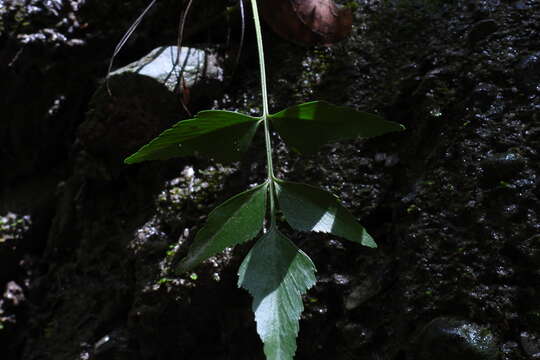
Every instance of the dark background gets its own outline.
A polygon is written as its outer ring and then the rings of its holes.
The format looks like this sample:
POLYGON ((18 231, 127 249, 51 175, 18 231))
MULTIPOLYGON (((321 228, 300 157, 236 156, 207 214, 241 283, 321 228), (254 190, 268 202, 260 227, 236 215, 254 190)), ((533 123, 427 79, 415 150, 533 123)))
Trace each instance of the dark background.
MULTIPOLYGON (((304 47, 288 42, 264 27, 271 109, 276 110, 304 101, 319 99, 378 113, 407 127, 404 133, 325 146, 319 154, 307 158, 289 153, 278 138, 275 143, 278 175, 319 186, 335 193, 374 236, 380 248, 372 250, 328 236, 287 232, 317 265, 318 284, 306 294, 296 359, 336 359, 340 360, 493 359, 516 360, 540 358, 540 186, 540 2, 531 0, 381 1, 349 1, 354 10, 354 30, 347 39, 331 47, 304 47)), ((221 255, 182 278, 168 275, 173 261, 183 254, 214 205, 264 178, 263 140, 257 138, 244 162, 226 167, 196 158, 124 166, 121 159, 175 121, 187 117, 176 96, 152 81, 125 78, 113 99, 99 89, 106 74, 108 62, 118 40, 147 3, 140 1, 32 1, 0 1, 0 356, 1 360, 146 359, 263 359, 262 346, 256 334, 247 292, 236 287, 236 271, 249 245, 221 255)), ((186 26, 185 45, 216 51, 224 70, 223 82, 193 86, 188 107, 192 113, 211 107, 257 113, 260 109, 258 66, 250 13, 246 13, 246 40, 238 65, 234 60, 239 48, 241 23, 238 11, 226 11, 233 1, 196 0, 186 26)), ((116 60, 118 67, 138 59, 158 46, 175 44, 178 21, 185 2, 162 0, 153 8, 116 60)))

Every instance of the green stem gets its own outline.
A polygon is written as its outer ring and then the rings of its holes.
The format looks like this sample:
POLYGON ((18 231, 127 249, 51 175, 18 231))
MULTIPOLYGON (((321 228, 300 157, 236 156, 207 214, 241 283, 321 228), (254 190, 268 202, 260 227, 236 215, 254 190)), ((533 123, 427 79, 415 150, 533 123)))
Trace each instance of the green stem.
POLYGON ((266 76, 264 52, 261 27, 257 4, 257 0, 251 0, 257 41, 259 60, 261 81, 261 85, 263 105, 263 116, 266 148, 267 166, 267 181, 269 182, 270 190, 270 204, 271 224, 272 228, 276 224, 275 207, 275 199, 274 178, 272 154, 272 147, 269 126, 269 111, 266 76))
POLYGON ((260 68, 261 84, 263 103, 263 116, 267 116, 269 114, 268 109, 268 97, 267 92, 266 77, 265 64, 263 43, 260 22, 256 0, 251 0, 253 10, 253 14, 256 33, 257 42, 259 59, 260 68))

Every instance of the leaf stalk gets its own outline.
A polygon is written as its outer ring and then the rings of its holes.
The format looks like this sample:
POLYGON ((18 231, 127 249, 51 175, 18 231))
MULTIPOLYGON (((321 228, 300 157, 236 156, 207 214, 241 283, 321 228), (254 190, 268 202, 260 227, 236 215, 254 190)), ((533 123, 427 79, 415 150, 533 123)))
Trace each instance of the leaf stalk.
POLYGON ((263 106, 263 113, 262 118, 264 122, 265 141, 266 147, 267 169, 267 180, 269 184, 270 200, 270 205, 271 227, 276 227, 275 194, 274 173, 273 169, 272 148, 269 121, 269 108, 267 88, 264 51, 260 21, 258 10, 257 1, 255 0, 251 0, 254 22, 256 33, 257 45, 259 60, 261 83, 261 87, 263 106))

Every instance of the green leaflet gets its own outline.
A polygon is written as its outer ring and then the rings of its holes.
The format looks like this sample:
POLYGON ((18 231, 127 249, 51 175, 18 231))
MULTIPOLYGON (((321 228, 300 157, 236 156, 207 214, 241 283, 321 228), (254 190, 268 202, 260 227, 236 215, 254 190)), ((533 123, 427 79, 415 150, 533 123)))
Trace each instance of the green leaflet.
POLYGON ((330 233, 375 249, 377 246, 373 239, 367 232, 361 224, 356 221, 346 208, 341 205, 334 195, 322 190, 305 184, 288 182, 280 180, 275 181, 279 206, 283 213, 287 222, 295 229, 301 231, 310 231, 330 233))
POLYGON ((268 183, 266 182, 249 190, 239 194, 229 199, 211 212, 205 225, 197 234, 193 243, 186 257, 181 262, 178 271, 184 272, 189 270, 208 258, 222 251, 227 247, 231 247, 250 240, 257 236, 262 229, 266 212, 266 202, 268 183))
POLYGON ((244 288, 254 297, 252 306, 257 324, 257 331, 264 344, 264 351, 267 360, 292 360, 296 349, 296 339, 299 329, 299 319, 303 310, 302 295, 316 283, 315 267, 309 257, 299 249, 287 238, 273 227, 255 244, 242 263, 239 270, 239 286, 244 288))
POLYGON ((135 153, 125 159, 124 163, 129 164, 150 160, 162 160, 175 157, 201 155, 223 162, 227 162, 239 160, 250 144, 261 119, 234 112, 218 110, 208 110, 199 112, 194 119, 182 120, 141 148, 135 153))
POLYGON ((288 146, 302 153, 308 154, 316 152, 320 146, 332 142, 360 137, 367 138, 381 135, 391 132, 405 130, 402 125, 394 122, 385 120, 377 115, 359 111, 346 107, 336 106, 324 101, 314 101, 291 107, 269 116, 274 126, 288 146))

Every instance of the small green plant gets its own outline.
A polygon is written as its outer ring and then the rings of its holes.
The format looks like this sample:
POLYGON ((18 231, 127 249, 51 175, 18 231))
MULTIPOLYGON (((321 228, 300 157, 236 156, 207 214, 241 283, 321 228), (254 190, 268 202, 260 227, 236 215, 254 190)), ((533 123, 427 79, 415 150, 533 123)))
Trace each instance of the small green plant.
MULTIPOLYGON (((371 114, 344 107, 339 107, 323 101, 308 102, 285 109, 274 114, 269 114, 264 56, 261 30, 256 0, 251 0, 258 46, 261 81, 263 114, 258 118, 234 112, 217 110, 200 111, 193 119, 180 121, 125 160, 127 164, 196 154, 225 162, 239 160, 249 146, 258 128, 263 126, 266 146, 267 174, 266 181, 226 201, 211 212, 205 225, 196 235, 187 255, 181 262, 179 272, 188 272, 206 259, 230 247, 249 241, 262 234, 240 265, 238 285, 252 294, 257 331, 264 344, 264 351, 268 360, 281 360, 292 359, 295 353, 300 316, 303 310, 302 296, 316 283, 315 267, 311 259, 283 234, 278 229, 277 215, 280 210, 286 222, 295 230, 308 232, 312 231, 332 234, 368 247, 377 247, 376 243, 364 228, 332 194, 305 184, 289 182, 274 176, 270 125, 274 127, 289 147, 302 154, 314 153, 324 144, 341 140, 362 137, 366 138, 403 130, 403 126, 371 114)), ((191 273, 190 277, 195 280, 197 274, 191 273)))

